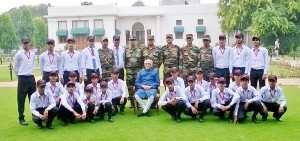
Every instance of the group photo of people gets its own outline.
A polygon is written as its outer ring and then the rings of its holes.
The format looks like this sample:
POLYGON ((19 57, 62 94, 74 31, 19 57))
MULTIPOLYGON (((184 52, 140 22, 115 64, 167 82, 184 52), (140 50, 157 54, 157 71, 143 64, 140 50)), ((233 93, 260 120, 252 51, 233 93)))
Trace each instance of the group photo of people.
POLYGON ((226 34, 218 35, 218 42, 217 46, 211 46, 211 35, 204 35, 202 43, 193 43, 193 34, 185 34, 186 46, 180 47, 172 43, 174 39, 172 34, 165 34, 166 45, 161 47, 156 45, 154 35, 147 35, 146 46, 138 46, 136 37, 132 35, 129 39, 129 46, 124 47, 120 45, 121 36, 117 34, 112 37, 102 37, 100 50, 95 48, 95 36, 90 34, 87 38, 87 47, 80 51, 76 49, 76 38, 68 38, 65 51, 59 53, 55 52, 55 42, 52 38, 47 40, 47 50, 38 56, 39 60, 39 69, 42 75, 42 79, 36 80, 34 75, 36 54, 29 48, 31 37, 22 37, 22 49, 17 52, 14 57, 14 72, 18 79, 17 94, 18 117, 20 125, 29 125, 24 116, 26 96, 28 97, 30 110, 34 123, 40 128, 54 129, 53 120, 60 120, 63 126, 74 124, 79 120, 93 123, 104 120, 114 123, 114 116, 126 116, 128 110, 133 110, 137 117, 152 117, 151 108, 160 111, 164 111, 170 115, 170 119, 177 123, 181 123, 183 114, 201 123, 205 122, 205 115, 211 114, 230 123, 243 123, 248 117, 256 124, 273 118, 279 122, 283 121, 282 117, 287 110, 287 101, 281 88, 277 83, 277 75, 268 74, 269 64, 269 52, 262 44, 261 38, 257 35, 252 38, 253 46, 249 47, 244 44, 244 34, 236 31, 235 36, 236 42, 235 46, 226 46, 226 34), (113 40, 113 45, 109 45, 109 40, 113 40), (267 115, 272 112, 272 116, 267 115))

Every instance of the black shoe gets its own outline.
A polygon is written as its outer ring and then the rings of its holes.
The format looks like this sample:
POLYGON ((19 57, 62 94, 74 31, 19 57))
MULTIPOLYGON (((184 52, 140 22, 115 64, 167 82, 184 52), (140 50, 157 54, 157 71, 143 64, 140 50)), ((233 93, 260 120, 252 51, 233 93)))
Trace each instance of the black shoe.
POLYGON ((230 117, 230 119, 228 119, 228 123, 233 123, 233 121, 230 117))
POLYGON ((126 114, 124 112, 124 110, 120 110, 120 114, 122 115, 126 114))
POLYGON ((280 118, 276 118, 277 121, 282 122, 284 121, 280 118))
POLYGON ((46 127, 49 129, 54 129, 56 128, 52 125, 47 125, 46 127))
POLYGON ((147 114, 142 112, 138 114, 137 117, 146 116, 146 115, 147 114))
POLYGON ((199 118, 199 122, 204 122, 204 117, 200 115, 199 118))
POLYGON ((195 115, 193 115, 191 116, 194 121, 197 117, 196 115, 195 115))
POLYGON ((181 123, 181 119, 179 118, 177 118, 176 121, 177 123, 181 123))
POLYGON ((41 129, 45 127, 41 124, 43 123, 39 124, 38 123, 38 127, 37 125, 38 129, 41 129))
POLYGON ((267 121, 267 117, 264 117, 263 115, 262 120, 263 121, 267 121))
POLYGON ((149 110, 147 113, 146 111, 146 116, 149 117, 151 116, 151 114, 149 110))
POLYGON ((95 120, 94 119, 90 119, 89 122, 91 123, 95 123, 95 120))
POLYGON ((74 119, 69 121, 71 124, 76 124, 76 120, 74 119))
POLYGON ((19 122, 21 125, 28 125, 28 124, 24 119, 20 119, 19 122))
POLYGON ((109 118, 109 122, 114 122, 113 118, 109 118))
POLYGON ((257 124, 258 123, 260 122, 256 119, 258 118, 252 118, 252 121, 257 124))
POLYGON ((64 121, 62 122, 62 126, 67 126, 68 124, 68 122, 64 121))

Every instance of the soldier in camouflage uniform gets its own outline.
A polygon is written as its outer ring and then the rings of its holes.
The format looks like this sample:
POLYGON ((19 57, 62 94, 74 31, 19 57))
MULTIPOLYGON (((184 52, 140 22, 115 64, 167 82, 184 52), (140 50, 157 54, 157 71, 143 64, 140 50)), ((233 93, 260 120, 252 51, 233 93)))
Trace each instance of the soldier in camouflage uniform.
POLYGON ((131 42, 129 47, 126 47, 125 54, 125 60, 126 78, 126 84, 128 89, 129 95, 128 99, 129 99, 131 103, 131 107, 135 106, 134 105, 134 101, 133 103, 134 97, 133 87, 135 86, 135 82, 137 75, 137 74, 143 67, 142 56, 142 52, 141 48, 137 47, 136 42, 136 37, 134 36, 130 36, 129 40, 131 42))
POLYGON ((142 62, 143 62, 148 59, 152 60, 153 62, 153 68, 155 68, 159 69, 159 68, 162 63, 162 57, 160 48, 154 45, 154 37, 153 35, 149 35, 147 38, 148 42, 147 41, 148 46, 147 47, 142 49, 142 54, 143 58, 142 62))
POLYGON ((181 48, 181 52, 179 68, 181 72, 181 77, 182 77, 184 81, 186 86, 188 85, 187 77, 191 75, 191 76, 195 76, 198 67, 197 65, 198 61, 198 57, 197 57, 200 52, 200 50, 197 46, 193 45, 193 36, 192 34, 188 34, 187 33, 186 38, 187 45, 181 48))
POLYGON ((102 69, 102 80, 107 82, 111 80, 110 73, 111 75, 111 72, 115 66, 115 63, 113 50, 109 49, 108 46, 108 39, 107 37, 103 37, 101 40, 102 48, 98 50, 100 61, 102 69))
POLYGON ((173 67, 179 67, 180 51, 180 47, 172 43, 173 41, 173 36, 172 34, 168 34, 167 33, 166 38, 167 45, 165 45, 161 48, 162 52, 162 57, 163 61, 162 61, 164 65, 164 71, 163 69, 164 75, 164 80, 169 77, 171 77, 170 69, 173 67))
POLYGON ((202 68, 203 69, 204 77, 203 75, 204 80, 209 81, 209 73, 214 71, 214 65, 212 53, 212 48, 214 48, 210 46, 211 40, 209 35, 204 35, 203 40, 204 47, 203 45, 200 49, 200 53, 198 55, 198 67, 202 68))

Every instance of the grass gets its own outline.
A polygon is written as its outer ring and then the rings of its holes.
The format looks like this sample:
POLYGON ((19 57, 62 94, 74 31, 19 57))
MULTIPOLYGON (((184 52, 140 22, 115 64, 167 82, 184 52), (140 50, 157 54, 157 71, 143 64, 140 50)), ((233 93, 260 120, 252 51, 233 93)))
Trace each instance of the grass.
MULTIPOLYGON (((9 67, 7 66, 0 66, 0 82, 7 82, 11 81, 9 67)), ((16 81, 17 80, 16 77, 15 73, 12 71, 12 81, 16 81)), ((39 70, 37 69, 35 69, 35 74, 33 75, 38 76, 40 76, 41 75, 39 70)))
MULTIPOLYGON (((162 110, 160 111, 160 115, 156 115, 156 111, 152 111, 152 117, 136 117, 132 109, 128 108, 125 109, 125 115, 118 115, 114 117, 115 123, 109 123, 106 116, 104 121, 98 121, 94 124, 79 122, 76 124, 63 127, 59 121, 55 119, 54 124, 57 129, 51 130, 45 129, 39 130, 31 119, 32 117, 29 111, 27 102, 25 111, 27 120, 30 124, 27 126, 22 126, 18 124, 17 116, 16 93, 16 88, 0 88, 1 93, 0 112, 0 141, 9 141, 28 140, 32 141, 39 140, 59 140, 68 141, 78 139, 85 141, 96 140, 108 140, 112 141, 117 140, 138 140, 136 141, 145 140, 154 141, 187 140, 195 141, 202 140, 216 140, 220 141, 225 140, 270 140, 274 141, 291 140, 296 140, 300 137, 298 124, 300 123, 299 115, 300 116, 298 103, 300 100, 300 95, 295 94, 299 91, 299 88, 295 86, 284 86, 283 88, 287 99, 288 107, 287 113, 283 116, 284 122, 277 122, 270 116, 267 122, 262 122, 259 124, 254 124, 248 118, 246 123, 236 125, 227 123, 227 121, 221 121, 217 118, 210 115, 205 116, 206 121, 203 124, 193 120, 189 117, 183 116, 183 122, 178 124, 171 120, 171 117, 162 110)), ((258 115, 259 120, 262 118, 258 115)))

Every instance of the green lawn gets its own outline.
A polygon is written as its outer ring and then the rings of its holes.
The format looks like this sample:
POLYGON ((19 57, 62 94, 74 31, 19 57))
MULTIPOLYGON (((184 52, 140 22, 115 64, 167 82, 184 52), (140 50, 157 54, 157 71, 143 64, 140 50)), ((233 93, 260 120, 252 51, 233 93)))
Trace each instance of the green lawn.
MULTIPOLYGON (((9 67, 7 66, 0 66, 0 82, 7 82, 11 81, 10 74, 9 67)), ((13 79, 12 81, 16 81, 17 80, 16 77, 15 73, 12 71, 12 79, 13 79)), ((41 75, 39 70, 37 69, 35 69, 35 76, 39 76, 41 75)))
MULTIPOLYGON (((114 123, 108 123, 106 116, 106 121, 98 121, 94 124, 79 122, 76 124, 63 127, 59 121, 55 120, 54 124, 57 128, 53 130, 43 129, 37 129, 35 124, 31 121, 31 115, 28 108, 28 103, 26 103, 26 118, 29 123, 29 126, 22 126, 18 124, 17 116, 16 93, 15 88, 0 88, 1 93, 0 96, 1 101, 0 104, 0 140, 3 141, 31 140, 29 141, 42 140, 61 140, 65 141, 76 140, 90 141, 95 140, 116 140, 120 141, 134 140, 139 141, 143 140, 158 141, 169 141, 173 140, 180 141, 180 140, 184 141, 215 140, 219 141, 226 140, 260 140, 258 141, 276 140, 280 141, 285 140, 298 140, 300 137, 298 124, 300 123, 300 116, 298 103, 300 100, 300 95, 297 95, 299 88, 295 86, 286 86, 283 87, 288 103, 288 112, 283 116, 284 122, 277 122, 272 118, 272 114, 270 114, 268 121, 255 124, 248 119, 246 123, 242 124, 230 124, 225 121, 221 121, 217 118, 210 115, 205 116, 206 121, 202 123, 197 122, 186 116, 183 116, 183 122, 179 124, 171 120, 171 117, 161 110, 160 115, 156 115, 155 111, 152 112, 152 117, 143 117, 137 118, 132 109, 126 108, 126 115, 116 115, 114 123)), ((258 115, 259 120, 262 118, 258 115)))

